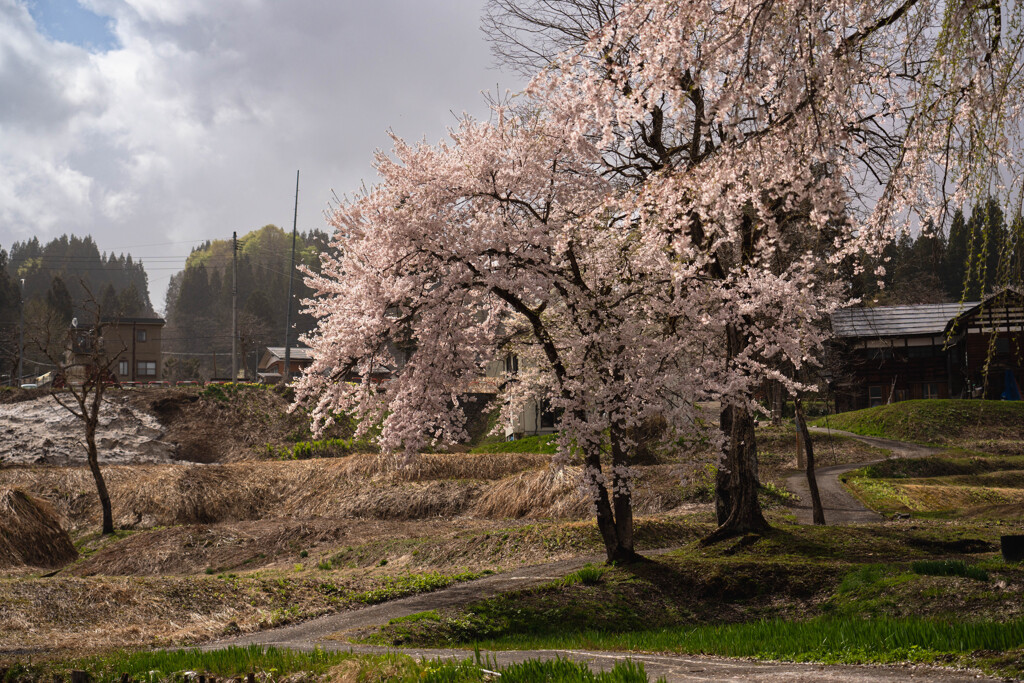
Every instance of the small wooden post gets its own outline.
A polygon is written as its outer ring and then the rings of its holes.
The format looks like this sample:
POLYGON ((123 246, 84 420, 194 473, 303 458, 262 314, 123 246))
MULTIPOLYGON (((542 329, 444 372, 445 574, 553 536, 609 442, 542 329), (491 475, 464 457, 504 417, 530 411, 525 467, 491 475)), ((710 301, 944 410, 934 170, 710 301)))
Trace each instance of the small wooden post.
POLYGON ((87 672, 79 670, 73 670, 71 673, 71 683, 88 683, 89 677, 87 672))
POLYGON ((255 675, 252 671, 246 675, 246 683, 255 683, 255 675))
POLYGON ((126 672, 122 672, 120 679, 120 683, 129 683, 130 681, 130 677, 128 673, 126 672))

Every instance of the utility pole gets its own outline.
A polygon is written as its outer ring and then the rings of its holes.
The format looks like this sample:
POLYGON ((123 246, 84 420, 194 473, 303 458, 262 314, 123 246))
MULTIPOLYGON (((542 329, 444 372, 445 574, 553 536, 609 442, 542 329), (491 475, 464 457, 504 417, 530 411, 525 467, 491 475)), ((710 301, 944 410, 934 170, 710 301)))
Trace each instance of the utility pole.
POLYGON ((24 317, 25 299, 24 294, 25 280, 23 277, 20 281, 20 303, 19 310, 20 314, 19 331, 18 369, 17 374, 16 386, 20 388, 22 382, 23 366, 24 344, 24 317))
POLYGON ((233 232, 232 243, 233 254, 232 273, 232 362, 231 366, 232 370, 232 382, 237 381, 238 372, 237 361, 238 357, 237 352, 237 232, 233 232))
POLYGON ((284 367, 282 375, 282 382, 286 385, 290 377, 290 347, 289 342, 291 321, 290 320, 293 280, 295 265, 295 255, 297 228, 297 211, 299 184, 299 172, 297 169, 296 180, 295 202, 294 206, 291 258, 291 266, 289 270, 289 276, 286 311, 285 339, 284 344, 285 348, 284 367))

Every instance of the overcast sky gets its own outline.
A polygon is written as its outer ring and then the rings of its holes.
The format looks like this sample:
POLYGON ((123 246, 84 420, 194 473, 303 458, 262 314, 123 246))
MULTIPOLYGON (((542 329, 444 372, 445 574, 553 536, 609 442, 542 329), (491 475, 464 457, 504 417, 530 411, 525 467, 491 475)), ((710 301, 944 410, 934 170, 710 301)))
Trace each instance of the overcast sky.
POLYGON ((341 196, 373 182, 372 153, 377 148, 389 149, 388 128, 408 139, 439 140, 462 112, 486 116, 482 90, 518 90, 523 84, 514 75, 496 70, 479 27, 482 0, 0 0, 0 248, 37 235, 43 242, 62 234, 93 235, 101 251, 130 252, 146 263, 154 305, 161 309, 168 279, 197 241, 243 233, 269 223, 291 228, 296 170, 301 170, 298 229, 326 228, 323 213, 334 189, 341 196))

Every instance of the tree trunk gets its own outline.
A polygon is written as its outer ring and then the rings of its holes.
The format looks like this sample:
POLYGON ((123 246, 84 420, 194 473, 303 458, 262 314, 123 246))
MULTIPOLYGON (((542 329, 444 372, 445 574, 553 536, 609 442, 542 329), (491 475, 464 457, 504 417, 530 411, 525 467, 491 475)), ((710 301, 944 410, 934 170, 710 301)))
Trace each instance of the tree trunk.
POLYGON ((772 426, 781 426, 784 415, 785 395, 784 387, 780 381, 776 380, 770 380, 770 396, 772 404, 771 422, 772 426))
POLYGON ((796 423, 802 438, 806 462, 806 472, 812 503, 812 517, 814 525, 822 525, 826 524, 819 492, 816 481, 813 447, 800 398, 794 397, 796 423))
POLYGON ((113 534, 114 530, 110 497, 98 463, 98 455, 95 438, 98 421, 89 418, 86 422, 86 435, 88 458, 88 463, 96 485, 100 500, 102 511, 102 535, 113 534))
POLYGON ((612 496, 618 544, 616 552, 618 562, 633 562, 641 559, 634 551, 633 518, 631 499, 631 483, 628 479, 626 458, 622 446, 621 430, 613 426, 610 432, 610 437, 612 456, 612 496))
MULTIPOLYGON (((597 525, 606 549, 607 562, 625 564, 636 562, 642 559, 633 549, 633 526, 630 493, 624 482, 620 482, 613 464, 612 479, 613 495, 610 501, 601 466, 599 450, 585 457, 584 470, 587 491, 595 498, 597 525)), ((613 459, 617 447, 613 446, 613 459)))
MULTIPOLYGON (((744 405, 723 405, 720 421, 720 428, 728 441, 724 461, 716 476, 716 511, 719 528, 706 540, 711 541, 748 532, 761 532, 771 528, 763 516, 757 496, 759 488, 756 441, 753 417, 744 405)), ((727 328, 727 352, 729 361, 738 356, 748 344, 745 333, 732 323, 727 328)))
POLYGON ((757 496, 760 485, 758 480, 756 442, 753 417, 744 406, 727 406, 722 410, 721 427, 729 440, 725 460, 716 475, 716 512, 720 528, 711 536, 721 538, 748 532, 761 532, 771 528, 763 516, 757 496))

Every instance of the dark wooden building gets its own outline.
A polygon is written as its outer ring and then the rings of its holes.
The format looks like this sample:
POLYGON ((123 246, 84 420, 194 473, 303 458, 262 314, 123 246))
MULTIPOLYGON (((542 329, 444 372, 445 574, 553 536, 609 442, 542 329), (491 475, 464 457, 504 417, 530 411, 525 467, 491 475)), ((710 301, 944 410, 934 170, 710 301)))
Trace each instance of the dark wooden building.
POLYGON ((836 359, 831 370, 831 380, 838 410, 853 410, 907 399, 956 398, 1019 399, 1024 357, 1024 297, 1019 290, 1009 288, 993 294, 978 302, 842 309, 832 315, 836 359))

